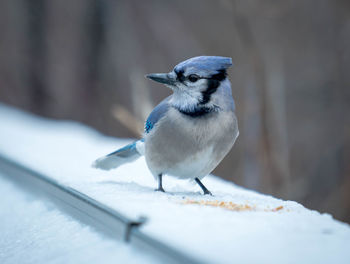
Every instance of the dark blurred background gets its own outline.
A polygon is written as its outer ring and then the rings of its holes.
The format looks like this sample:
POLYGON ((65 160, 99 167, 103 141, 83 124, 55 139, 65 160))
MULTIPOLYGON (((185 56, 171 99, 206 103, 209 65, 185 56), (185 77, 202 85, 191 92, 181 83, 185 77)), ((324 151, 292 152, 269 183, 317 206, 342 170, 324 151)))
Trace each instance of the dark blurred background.
POLYGON ((187 58, 199 55, 218 55, 232 57, 235 65, 229 72, 239 120, 240 136, 234 148, 213 173, 245 187, 286 199, 296 200, 311 208, 331 213, 338 219, 350 222, 350 25, 350 0, 271 1, 245 0, 238 1, 190 0, 173 1, 63 0, 0 0, 0 101, 51 118, 77 120, 115 137, 136 137, 141 134, 143 122, 154 106, 170 93, 169 89, 144 79, 145 73, 170 71, 175 64, 187 58))

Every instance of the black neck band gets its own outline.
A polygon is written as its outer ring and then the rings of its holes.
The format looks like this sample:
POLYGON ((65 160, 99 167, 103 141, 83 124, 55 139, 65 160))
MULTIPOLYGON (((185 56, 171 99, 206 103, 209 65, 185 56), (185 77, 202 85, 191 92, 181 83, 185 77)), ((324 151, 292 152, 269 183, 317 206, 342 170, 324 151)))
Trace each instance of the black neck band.
POLYGON ((215 112, 217 111, 217 107, 211 107, 197 106, 197 107, 191 110, 185 110, 177 108, 176 109, 181 113, 188 116, 193 117, 200 117, 206 115, 210 113, 215 112))

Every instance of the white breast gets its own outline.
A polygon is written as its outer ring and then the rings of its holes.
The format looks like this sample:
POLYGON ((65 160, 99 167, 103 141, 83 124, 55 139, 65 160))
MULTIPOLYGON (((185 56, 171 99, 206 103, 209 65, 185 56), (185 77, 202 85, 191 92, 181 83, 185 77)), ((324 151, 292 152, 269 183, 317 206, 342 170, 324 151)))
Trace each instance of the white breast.
POLYGON ((187 179, 193 179, 197 177, 201 179, 209 173, 210 173, 213 167, 213 146, 210 146, 199 152, 194 155, 186 157, 181 164, 175 164, 175 166, 168 169, 167 174, 178 178, 187 179))

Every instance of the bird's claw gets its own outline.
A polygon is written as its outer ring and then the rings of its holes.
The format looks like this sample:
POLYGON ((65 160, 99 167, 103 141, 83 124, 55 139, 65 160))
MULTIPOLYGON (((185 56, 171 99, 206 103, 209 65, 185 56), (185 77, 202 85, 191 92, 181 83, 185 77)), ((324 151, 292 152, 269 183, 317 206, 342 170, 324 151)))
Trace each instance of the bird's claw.
POLYGON ((207 191, 204 191, 204 195, 208 195, 213 196, 213 195, 209 190, 205 190, 207 191))
POLYGON ((160 192, 165 192, 165 190, 161 187, 158 188, 154 190, 160 192))

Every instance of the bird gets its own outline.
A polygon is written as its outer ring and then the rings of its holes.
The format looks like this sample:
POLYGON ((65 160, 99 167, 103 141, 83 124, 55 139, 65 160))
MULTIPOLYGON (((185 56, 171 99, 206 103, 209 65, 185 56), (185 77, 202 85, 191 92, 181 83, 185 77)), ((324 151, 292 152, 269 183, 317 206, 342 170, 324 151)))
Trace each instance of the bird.
POLYGON ((194 180, 200 187, 205 195, 213 195, 201 181, 204 177, 212 172, 232 148, 239 134, 237 118, 235 112, 235 102, 232 95, 231 84, 226 71, 232 64, 232 59, 228 57, 214 56, 198 56, 186 60, 178 64, 169 73, 156 73, 144 75, 149 79, 162 84, 171 89, 173 93, 158 104, 150 114, 145 123, 143 137, 136 141, 126 146, 98 159, 93 163, 93 167, 105 170, 113 169, 144 156, 148 167, 158 184, 156 191, 165 192, 162 181, 164 174, 181 179, 194 180))

